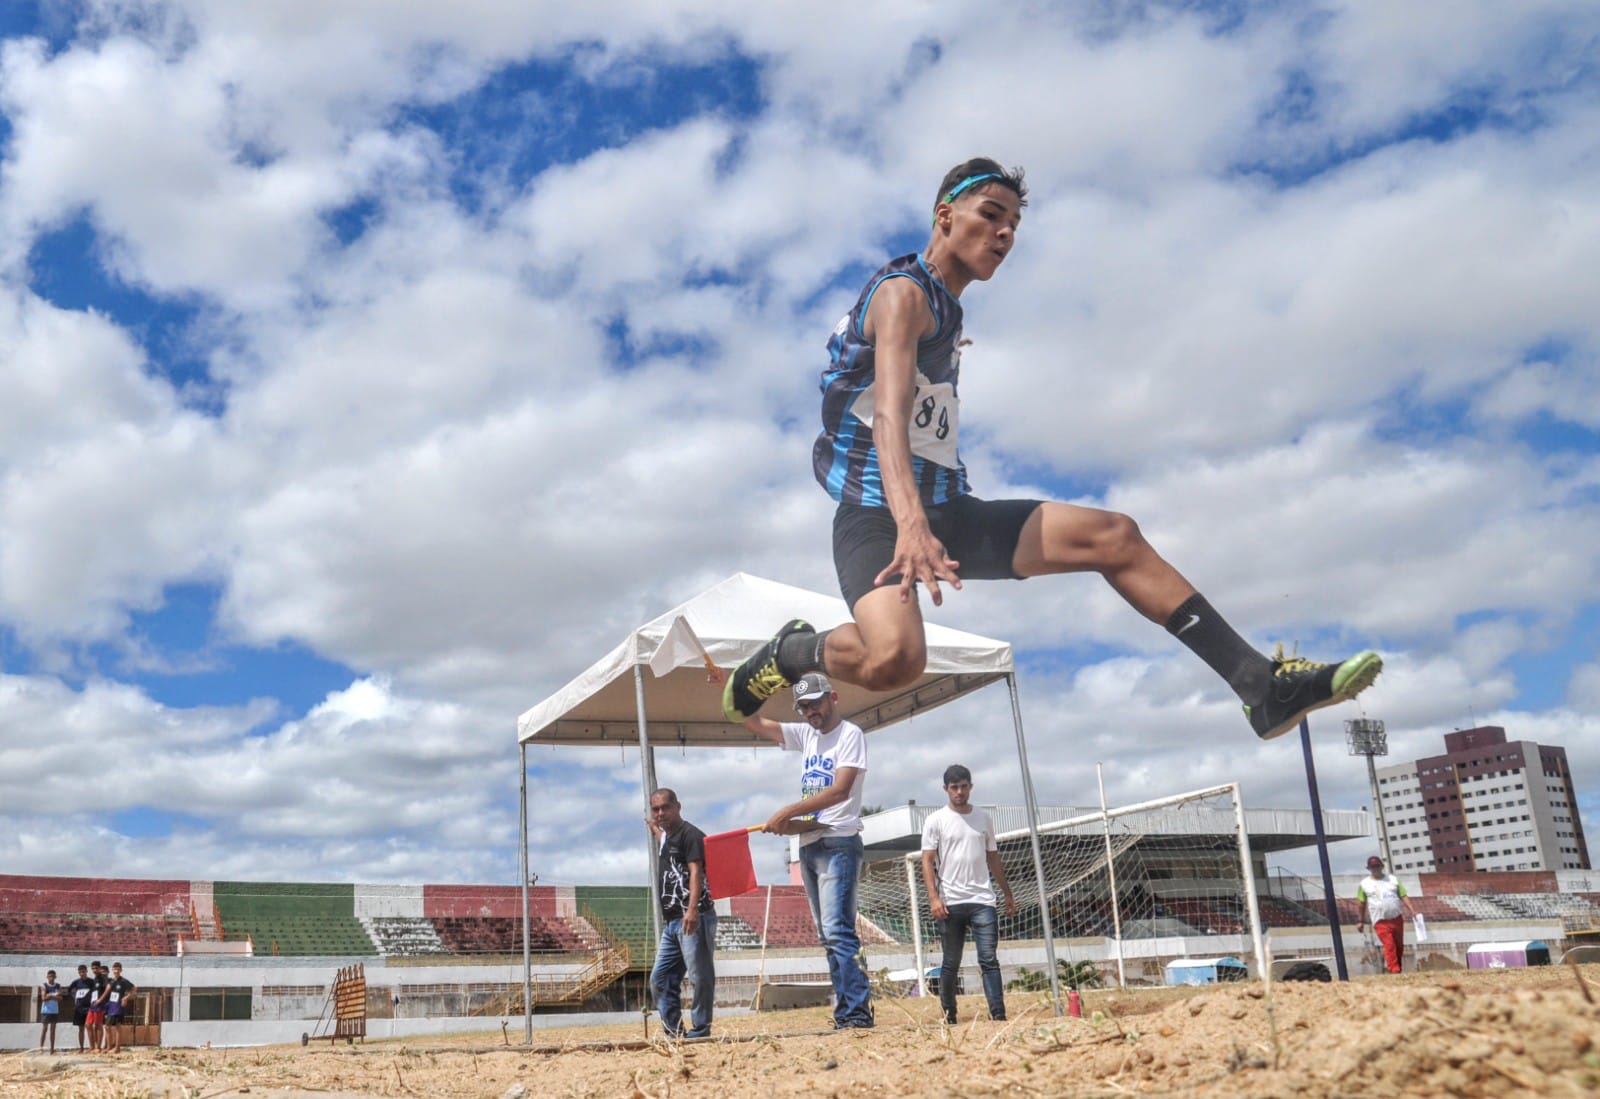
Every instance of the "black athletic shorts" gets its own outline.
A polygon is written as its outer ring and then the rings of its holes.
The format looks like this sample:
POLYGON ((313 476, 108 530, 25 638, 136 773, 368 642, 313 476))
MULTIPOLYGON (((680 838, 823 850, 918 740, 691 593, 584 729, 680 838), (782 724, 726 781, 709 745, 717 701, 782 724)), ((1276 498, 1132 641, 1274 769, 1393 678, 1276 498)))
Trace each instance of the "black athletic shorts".
MULTIPOLYGON (((985 501, 968 494, 936 507, 925 507, 932 532, 945 546, 948 556, 959 563, 957 572, 961 580, 1019 579, 1012 564, 1023 525, 1043 501, 1022 499, 985 501)), ((893 560, 897 529, 889 508, 839 504, 833 524, 834 559, 842 594, 851 611, 861 596, 874 589, 876 575, 893 560)), ((894 574, 884 585, 898 584, 901 578, 894 574)))

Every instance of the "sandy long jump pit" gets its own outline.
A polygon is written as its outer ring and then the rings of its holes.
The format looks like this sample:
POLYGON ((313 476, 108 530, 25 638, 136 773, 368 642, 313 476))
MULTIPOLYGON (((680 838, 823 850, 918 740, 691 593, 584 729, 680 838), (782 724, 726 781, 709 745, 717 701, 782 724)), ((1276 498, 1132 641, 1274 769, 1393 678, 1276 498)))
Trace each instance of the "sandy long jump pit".
MULTIPOLYGON (((240 1050, 135 1050, 120 1055, 15 1053, 0 1056, 0 1095, 58 1099, 336 1099, 347 1096, 675 1099, 766 1096, 847 1097, 923 1096, 936 1098, 1064 1096, 1340 1097, 1344 1096, 1535 1097, 1600 1096, 1600 1003, 1599 966, 1367 977, 1344 984, 1278 984, 1268 993, 1258 984, 1084 993, 1084 1019, 1056 1018, 1040 994, 1008 994, 1009 1021, 941 1026, 936 1001, 877 999, 877 1029, 831 1033, 826 1008, 718 1019, 711 1039, 685 1043, 645 1040, 641 1024, 539 1031, 534 1047, 510 1045, 503 1031, 450 1038, 372 1041, 352 1046, 279 1046, 240 1050)), ((964 1019, 982 1013, 981 995, 960 1001, 964 1019)), ((521 1038, 513 1019, 510 1042, 521 1038)))

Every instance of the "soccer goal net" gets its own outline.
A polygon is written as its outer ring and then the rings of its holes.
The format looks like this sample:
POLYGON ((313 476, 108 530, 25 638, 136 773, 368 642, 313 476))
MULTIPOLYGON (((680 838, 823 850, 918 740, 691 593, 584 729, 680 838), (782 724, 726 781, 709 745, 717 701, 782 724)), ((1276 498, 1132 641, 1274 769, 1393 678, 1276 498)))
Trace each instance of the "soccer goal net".
MULTIPOLYGON (((1226 955, 1261 966, 1264 961, 1249 845, 1236 783, 1100 810, 1039 822, 1039 855, 1044 877, 1041 891, 1029 829, 1023 827, 998 833, 998 848, 1018 909, 1007 917, 1002 901, 999 930, 1003 949, 1045 940, 1047 917, 1058 963, 1091 963, 1109 983, 1163 983, 1163 963, 1177 958, 1226 955)), ((865 940, 913 946, 932 965, 939 958, 939 939, 922 880, 919 850, 904 856, 872 862, 865 868, 857 901, 865 940)), ((963 962, 976 963, 970 945, 963 962)))

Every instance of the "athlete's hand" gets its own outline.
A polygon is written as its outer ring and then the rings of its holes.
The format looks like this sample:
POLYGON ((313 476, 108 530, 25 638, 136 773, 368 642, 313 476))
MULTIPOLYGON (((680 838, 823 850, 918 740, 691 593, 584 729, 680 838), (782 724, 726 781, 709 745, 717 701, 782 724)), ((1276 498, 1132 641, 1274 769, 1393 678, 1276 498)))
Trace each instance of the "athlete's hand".
POLYGON ((689 935, 693 935, 697 933, 699 924, 698 917, 698 909, 691 905, 682 918, 681 926, 684 934, 689 935))
POLYGON ((942 605, 943 594, 938 583, 943 580, 959 591, 962 586, 957 571, 960 562, 950 559, 945 548, 924 522, 898 528, 893 560, 875 577, 874 585, 882 585, 892 576, 899 574, 900 602, 907 603, 913 601, 915 585, 919 581, 927 587, 934 605, 942 605))
POLYGON ((930 899, 930 908, 931 914, 935 920, 945 920, 948 916, 948 907, 942 899, 936 896, 930 899))
POLYGON ((773 815, 762 827, 761 831, 768 834, 781 835, 788 834, 790 818, 787 813, 787 806, 773 815))

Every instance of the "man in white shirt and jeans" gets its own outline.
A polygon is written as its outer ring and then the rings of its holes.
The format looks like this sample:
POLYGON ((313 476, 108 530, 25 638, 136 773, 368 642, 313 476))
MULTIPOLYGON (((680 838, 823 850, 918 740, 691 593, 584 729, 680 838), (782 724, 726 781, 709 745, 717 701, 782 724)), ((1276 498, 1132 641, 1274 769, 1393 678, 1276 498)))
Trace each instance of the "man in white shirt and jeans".
POLYGON ((861 947, 857 931, 857 886, 864 850, 861 835, 861 807, 867 760, 863 730, 838 714, 838 696, 825 674, 814 672, 802 676, 793 686, 794 705, 803 722, 778 723, 757 715, 744 720, 745 728, 785 749, 802 753, 801 799, 777 810, 763 827, 766 833, 799 836, 799 859, 802 879, 827 960, 835 996, 834 1029, 871 1028, 874 1024, 867 976, 858 957, 861 947))
POLYGON ((922 873, 933 917, 940 922, 943 955, 939 992, 946 1023, 956 1023, 956 988, 968 927, 972 932, 991 1019, 1001 1021, 1006 1018, 1001 975, 997 957, 998 927, 995 887, 1004 895, 1007 917, 1016 915, 1016 904, 999 855, 994 824, 987 811, 970 804, 972 781, 969 769, 956 763, 946 769, 942 782, 949 802, 925 820, 922 836, 922 873))

